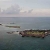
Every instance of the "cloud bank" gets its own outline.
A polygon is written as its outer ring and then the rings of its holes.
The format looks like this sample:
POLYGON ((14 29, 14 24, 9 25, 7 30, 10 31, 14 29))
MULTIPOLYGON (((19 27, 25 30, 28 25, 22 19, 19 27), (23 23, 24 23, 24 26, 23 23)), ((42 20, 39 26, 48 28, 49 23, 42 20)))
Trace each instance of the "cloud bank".
POLYGON ((0 7, 0 17, 50 17, 50 9, 33 9, 27 10, 21 9, 19 5, 14 5, 10 7, 5 10, 2 10, 2 12, 0 7))
POLYGON ((4 9, 2 13, 5 14, 19 14, 20 12, 20 7, 17 5, 13 5, 15 6, 12 6, 8 8, 5 10, 4 9))

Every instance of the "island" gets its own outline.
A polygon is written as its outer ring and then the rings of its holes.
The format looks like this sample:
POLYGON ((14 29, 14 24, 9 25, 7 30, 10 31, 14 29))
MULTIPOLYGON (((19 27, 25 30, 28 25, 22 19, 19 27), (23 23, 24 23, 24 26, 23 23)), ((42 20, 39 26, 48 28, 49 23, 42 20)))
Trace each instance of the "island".
POLYGON ((4 27, 15 28, 20 28, 20 26, 6 26, 4 27))
POLYGON ((41 38, 39 37, 44 38, 46 36, 50 35, 50 30, 31 30, 33 29, 29 30, 20 31, 19 34, 23 36, 21 37, 36 37, 41 38))

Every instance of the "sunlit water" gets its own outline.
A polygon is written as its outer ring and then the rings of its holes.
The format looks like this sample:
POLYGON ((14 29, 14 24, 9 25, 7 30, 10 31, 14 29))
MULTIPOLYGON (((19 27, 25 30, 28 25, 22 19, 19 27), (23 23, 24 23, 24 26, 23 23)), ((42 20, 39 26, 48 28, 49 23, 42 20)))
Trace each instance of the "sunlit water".
POLYGON ((34 17, 28 18, 29 17, 25 18, 22 18, 24 17, 20 18, 16 17, 18 18, 0 18, 0 23, 4 24, 3 25, 3 26, 0 26, 0 50, 50 50, 50 35, 46 36, 44 39, 40 38, 30 37, 21 37, 21 35, 17 34, 16 33, 16 32, 14 33, 16 34, 8 34, 7 32, 11 31, 18 31, 28 29, 50 29, 50 18, 48 17, 49 18, 46 17, 42 18, 44 17, 39 18, 41 17, 36 18, 38 17, 34 18, 36 17, 32 18, 34 17), (15 28, 9 28, 4 26, 6 25, 17 25, 21 26, 21 28, 17 28, 19 29, 15 28), (15 22, 14 23, 16 24, 9 24, 11 23, 15 22))

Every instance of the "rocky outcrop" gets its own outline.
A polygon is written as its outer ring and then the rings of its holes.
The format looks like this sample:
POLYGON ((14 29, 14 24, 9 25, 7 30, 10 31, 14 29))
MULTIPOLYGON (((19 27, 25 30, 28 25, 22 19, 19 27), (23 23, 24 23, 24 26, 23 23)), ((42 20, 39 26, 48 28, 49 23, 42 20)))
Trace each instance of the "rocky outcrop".
POLYGON ((36 37, 40 38, 40 37, 44 38, 44 37, 49 35, 50 33, 49 31, 50 31, 50 30, 25 30, 26 31, 22 31, 18 34, 21 34, 23 38, 24 37, 26 36, 27 37, 36 37))

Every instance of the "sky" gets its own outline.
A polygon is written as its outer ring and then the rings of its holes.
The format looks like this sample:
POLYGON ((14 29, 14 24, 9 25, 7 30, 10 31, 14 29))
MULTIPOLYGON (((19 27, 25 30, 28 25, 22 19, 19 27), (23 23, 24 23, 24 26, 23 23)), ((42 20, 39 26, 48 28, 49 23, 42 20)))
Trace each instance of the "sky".
POLYGON ((0 17, 50 17, 50 0, 0 0, 0 17))

